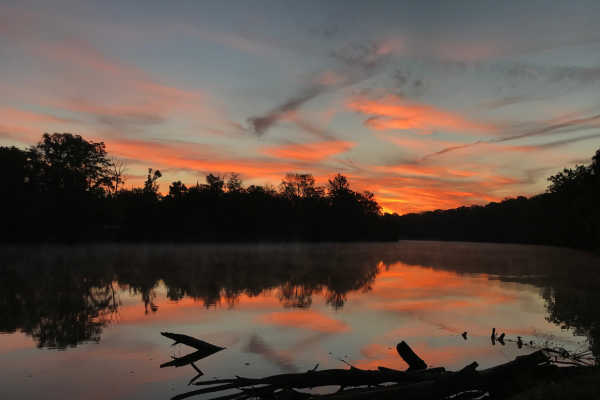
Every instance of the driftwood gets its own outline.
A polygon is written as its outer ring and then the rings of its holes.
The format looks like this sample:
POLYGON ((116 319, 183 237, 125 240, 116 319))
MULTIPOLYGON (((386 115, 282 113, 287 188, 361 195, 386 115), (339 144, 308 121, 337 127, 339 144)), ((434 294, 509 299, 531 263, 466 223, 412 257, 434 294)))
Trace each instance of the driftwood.
POLYGON ((384 388, 374 392, 366 390, 362 391, 353 391, 325 396, 319 396, 319 399, 324 398, 339 400, 365 400, 375 398, 379 400, 395 400, 399 399, 408 400, 426 400, 442 398, 468 390, 477 389, 480 385, 481 378, 475 370, 478 365, 475 361, 458 372, 449 374, 433 381, 428 381, 402 386, 384 388))
POLYGON ((191 384, 199 378, 204 375, 202 371, 196 367, 194 363, 226 348, 216 346, 204 341, 185 335, 166 332, 161 332, 161 335, 176 341, 171 345, 184 344, 196 349, 196 351, 182 357, 171 357, 172 361, 160 365, 160 368, 170 367, 174 366, 175 368, 191 365, 197 373, 195 377, 191 379, 188 385, 191 384))
POLYGON ((161 332, 161 335, 166 337, 175 341, 172 346, 179 344, 184 344, 193 348, 204 351, 214 350, 216 352, 225 349, 224 347, 219 347, 198 339, 185 335, 166 332, 161 332))
POLYGON ((505 345, 504 339, 505 337, 505 333, 502 333, 499 337, 496 333, 496 331, 494 327, 492 333, 491 337, 492 345, 495 345, 496 340, 497 341, 503 346, 505 345))
POLYGON ((400 356, 409 366, 408 371, 415 371, 422 370, 427 368, 427 364, 423 360, 417 356, 411 348, 406 344, 407 343, 403 341, 396 346, 397 351, 400 356))
POLYGON ((182 367, 191 364, 209 356, 223 349, 219 349, 217 350, 198 350, 190 354, 186 355, 182 357, 171 357, 173 360, 169 362, 161 364, 159 368, 172 367, 170 366, 178 367, 182 367))
POLYGON ((244 400, 252 398, 263 399, 298 399, 319 398, 319 400, 363 400, 372 399, 385 400, 390 399, 417 400, 442 399, 447 397, 460 395, 457 399, 480 397, 486 392, 493 392, 503 396, 519 387, 525 387, 533 375, 531 371, 542 363, 547 363, 548 359, 541 350, 493 368, 477 371, 478 364, 474 362, 457 372, 448 372, 441 368, 435 368, 416 372, 402 371, 381 367, 376 370, 363 370, 353 367, 346 369, 317 370, 318 365, 305 373, 295 374, 282 374, 259 379, 239 377, 228 379, 216 380, 194 383, 202 388, 175 396, 171 400, 181 400, 194 396, 236 389, 240 392, 214 398, 212 400, 244 400), (326 395, 298 392, 298 390, 324 386, 341 386, 338 392, 326 395), (345 389, 352 387, 358 389, 345 389))
POLYGON ((196 349, 197 351, 182 357, 170 357, 174 360, 161 365, 160 368, 171 367, 171 366, 180 367, 191 364, 196 370, 197 368, 192 364, 226 348, 216 346, 209 343, 186 335, 162 332, 161 335, 176 341, 171 345, 184 344, 196 349))
MULTIPOLYGON (((580 366, 586 365, 588 353, 582 350, 572 354, 561 348, 544 348, 495 367, 477 371, 478 365, 475 361, 457 372, 450 372, 441 367, 426 369, 426 365, 404 341, 397 345, 398 352, 409 365, 408 370, 402 371, 381 367, 376 370, 363 370, 352 366, 348 369, 336 369, 318 370, 318 365, 304 373, 282 374, 261 378, 248 378, 236 376, 235 378, 205 381, 194 383, 198 389, 174 396, 171 400, 180 400, 199 395, 208 395, 225 391, 230 393, 217 397, 212 397, 211 400, 281 400, 285 399, 300 400, 316 399, 321 400, 425 400, 489 398, 498 399, 506 398, 529 386, 533 379, 559 379, 566 368, 558 368, 551 363, 561 363, 558 359, 580 366), (309 388, 340 386, 337 392, 324 395, 319 395, 305 391, 309 388), (552 355, 555 359, 549 359, 548 354, 552 355)), ((162 334, 180 343, 186 344, 191 343, 209 352, 223 349, 184 335, 170 334, 162 334)), ((167 363, 173 365, 182 363, 194 353, 167 363)), ((497 338, 494 330, 492 340, 502 342, 504 334, 497 338)), ((190 383, 202 376, 202 372, 192 363, 198 374, 190 383)))

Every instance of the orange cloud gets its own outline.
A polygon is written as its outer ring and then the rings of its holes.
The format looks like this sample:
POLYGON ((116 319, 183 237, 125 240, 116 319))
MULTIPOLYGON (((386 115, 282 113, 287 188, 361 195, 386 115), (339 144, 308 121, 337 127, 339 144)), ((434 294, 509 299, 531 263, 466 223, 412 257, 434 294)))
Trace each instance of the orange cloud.
POLYGON ((420 133, 432 133, 436 131, 443 131, 463 133, 468 132, 494 132, 492 126, 470 120, 458 114, 429 105, 408 101, 392 94, 388 94, 380 98, 370 98, 363 95, 354 97, 347 102, 347 106, 354 111, 372 116, 365 121, 365 125, 377 130, 414 130, 420 133))
POLYGON ((47 114, 31 112, 10 107, 0 107, 0 136, 4 136, 11 137, 17 140, 37 141, 45 131, 42 124, 46 124, 50 123, 57 124, 69 124, 73 122, 71 119, 59 117, 47 114))
POLYGON ((329 318, 318 312, 310 310, 297 310, 299 311, 287 312, 280 312, 264 315, 258 318, 259 323, 265 323, 276 324, 296 328, 300 328, 320 331, 333 333, 346 332, 350 332, 351 328, 345 323, 339 320, 329 318))
POLYGON ((11 44, 18 49, 39 59, 38 64, 45 74, 52 78, 42 86, 38 84, 36 88, 20 87, 15 96, 25 97, 24 101, 52 108, 59 108, 70 112, 87 114, 82 117, 91 116, 103 125, 115 126, 122 133, 124 126, 162 124, 167 117, 181 111, 179 116, 202 124, 213 123, 217 120, 214 116, 216 110, 207 109, 206 94, 198 92, 158 83, 145 71, 119 59, 112 57, 87 40, 74 36, 66 36, 58 40, 51 40, 41 35, 32 27, 42 22, 40 15, 28 15, 37 22, 14 28, 11 44))
MULTIPOLYGON (((464 164, 462 168, 449 168, 433 165, 401 165, 386 167, 365 167, 361 170, 346 172, 343 164, 338 170, 318 163, 334 154, 350 149, 353 144, 345 142, 326 142, 303 145, 274 146, 260 149, 262 153, 274 157, 239 157, 228 148, 188 142, 166 141, 159 142, 121 139, 107 141, 107 151, 119 157, 134 160, 141 166, 175 171, 186 171, 196 175, 190 179, 194 183, 202 173, 242 172, 244 179, 250 179, 260 184, 266 181, 277 183, 286 172, 303 171, 312 172, 318 184, 322 184, 337 171, 347 175, 353 190, 360 191, 368 190, 375 193, 377 200, 387 212, 405 213, 456 207, 473 204, 483 204, 503 198, 488 193, 518 181, 509 177, 476 172, 477 164, 464 164)), ((144 178, 142 172, 138 178, 129 183, 139 185, 144 178)), ((163 181, 169 182, 166 176, 163 181)))
POLYGON ((426 176, 438 178, 458 178, 479 176, 478 172, 454 169, 450 169, 443 166, 416 164, 406 164, 402 165, 395 165, 382 167, 380 166, 372 167, 373 170, 384 173, 389 173, 411 175, 426 176))
MULTIPOLYGON (((220 173, 237 172, 241 173, 243 179, 250 179, 261 185, 266 181, 277 184, 287 172, 302 171, 314 171, 316 176, 332 175, 322 167, 309 160, 292 160, 276 159, 264 157, 241 157, 229 149, 204 144, 180 141, 147 141, 126 139, 106 141, 107 152, 145 168, 150 167, 161 170, 165 176, 165 171, 186 172, 192 174, 188 181, 179 177, 174 180, 181 180, 187 184, 195 184, 198 179, 203 180, 203 173, 220 173)), ((137 177, 133 176, 128 185, 140 186, 145 177, 142 169, 137 177)), ((167 174, 162 180, 161 188, 167 188, 170 178, 167 174)))
POLYGON ((389 167, 372 167, 358 173, 352 173, 347 175, 353 190, 361 191, 366 190, 374 192, 378 202, 386 212, 395 212, 400 214, 458 207, 466 205, 477 204, 481 205, 500 200, 502 196, 493 195, 493 191, 500 189, 509 184, 518 183, 518 180, 509 177, 490 175, 483 173, 473 173, 468 170, 449 169, 438 166, 393 166, 389 167))
POLYGON ((279 158, 290 159, 315 162, 323 160, 334 154, 345 153, 354 147, 355 143, 340 141, 331 141, 329 142, 324 142, 304 144, 295 144, 280 146, 275 146, 267 147, 262 149, 263 154, 270 155, 279 158))
POLYGON ((440 209, 456 208, 464 205, 477 204, 485 204, 490 202, 499 200, 499 198, 480 192, 461 191, 432 188, 423 188, 415 187, 405 188, 396 188, 390 191, 398 197, 386 197, 380 199, 383 207, 402 213, 417 212, 440 209))

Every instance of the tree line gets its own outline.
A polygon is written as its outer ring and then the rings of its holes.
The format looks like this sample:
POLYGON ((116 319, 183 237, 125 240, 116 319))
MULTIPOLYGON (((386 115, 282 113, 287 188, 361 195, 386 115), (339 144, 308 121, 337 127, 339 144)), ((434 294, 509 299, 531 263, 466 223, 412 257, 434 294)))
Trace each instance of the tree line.
POLYGON ((403 215, 396 220, 399 234, 402 239, 486 242, 535 244, 561 246, 600 251, 600 149, 593 155, 591 165, 579 165, 574 168, 567 168, 547 179, 550 183, 546 192, 527 198, 522 196, 506 198, 500 202, 493 202, 483 206, 472 205, 453 209, 422 212, 403 215))
POLYGON ((188 187, 180 181, 170 183, 167 195, 159 193, 160 171, 149 168, 147 178, 142 187, 126 187, 128 162, 108 157, 104 143, 95 143, 68 133, 45 133, 37 145, 24 149, 0 146, 0 242, 83 242, 90 241, 149 242, 317 242, 395 241, 400 239, 492 242, 555 245, 600 251, 600 149, 596 153, 591 164, 564 170, 549 178, 550 185, 545 193, 529 197, 506 198, 500 202, 402 215, 383 213, 373 193, 353 191, 345 175, 338 174, 319 187, 311 174, 287 173, 277 187, 270 184, 245 186, 239 174, 206 175, 205 181, 188 187))
POLYGON ((397 240, 392 220, 398 216, 382 213, 373 193, 352 191, 345 175, 337 174, 324 186, 317 186, 311 174, 287 173, 277 188, 270 184, 245 186, 239 174, 233 173, 224 176, 207 174, 204 182, 188 187, 180 181, 171 184, 167 195, 159 193, 160 171, 149 168, 147 178, 142 187, 126 188, 128 165, 126 161, 108 158, 104 143, 95 143, 73 134, 45 133, 38 144, 27 149, 0 146, 0 207, 5 211, 0 218, 0 240, 4 242, 71 242, 94 241, 160 242, 315 242, 377 241, 397 240))

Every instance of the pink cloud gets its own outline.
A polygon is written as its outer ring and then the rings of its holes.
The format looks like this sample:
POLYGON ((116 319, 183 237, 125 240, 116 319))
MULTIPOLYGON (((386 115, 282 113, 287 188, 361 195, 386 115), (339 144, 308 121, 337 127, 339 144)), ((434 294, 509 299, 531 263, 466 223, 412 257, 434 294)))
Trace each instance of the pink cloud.
POLYGON ((365 125, 377 130, 411 130, 427 134, 436 131, 444 131, 462 133, 490 133, 494 131, 493 126, 470 120, 460 114, 448 111, 429 105, 406 100, 392 94, 388 94, 380 98, 372 98, 362 95, 355 96, 347 102, 347 106, 354 111, 371 116, 365 121, 365 125))
POLYGON ((262 149, 263 154, 269 155, 274 157, 286 159, 291 159, 314 162, 323 160, 328 158, 332 155, 346 152, 353 148, 356 145, 354 143, 339 141, 332 141, 328 142, 324 142, 303 144, 295 144, 280 146, 276 146, 266 147, 262 149))
MULTIPOLYGON (((270 181, 276 184, 282 179, 286 172, 303 171, 311 170, 321 174, 329 174, 321 167, 305 160, 295 160, 289 161, 259 157, 238 157, 231 153, 226 153, 224 149, 220 147, 196 143, 171 141, 162 141, 158 142, 126 139, 113 139, 105 141, 108 153, 125 159, 134 160, 138 164, 163 170, 168 169, 192 172, 195 176, 210 172, 215 173, 240 172, 244 179, 249 178, 255 180, 270 181)), ((141 174, 137 179, 133 179, 130 183, 139 185, 144 178, 141 174)), ((198 177, 192 179, 194 184, 198 177)))
POLYGON ((9 9, 8 14, 18 21, 31 21, 27 24, 5 24, 10 18, 0 18, 0 23, 10 33, 9 48, 27 57, 32 56, 36 61, 31 67, 40 70, 31 74, 41 81, 29 88, 27 83, 11 90, 21 101, 51 108, 58 108, 74 113, 83 114, 83 118, 92 117, 95 121, 121 131, 137 125, 161 124, 169 117, 175 115, 186 120, 205 125, 217 124, 223 125, 222 118, 215 117, 216 111, 208 105, 206 94, 196 90, 182 88, 158 82, 145 71, 111 55, 91 42, 58 30, 52 38, 39 33, 36 26, 44 26, 44 19, 35 13, 9 9))
POLYGON ((296 328, 300 328, 327 332, 331 333, 346 332, 350 332, 351 328, 345 323, 339 320, 329 318, 318 312, 310 310, 300 310, 302 311, 286 312, 280 312, 263 315, 257 319, 262 323, 276 324, 296 328))
POLYGON ((0 135, 10 137, 16 140, 32 142, 38 140, 45 131, 44 127, 50 123, 63 125, 72 123, 72 120, 47 114, 27 111, 11 107, 0 107, 0 135))

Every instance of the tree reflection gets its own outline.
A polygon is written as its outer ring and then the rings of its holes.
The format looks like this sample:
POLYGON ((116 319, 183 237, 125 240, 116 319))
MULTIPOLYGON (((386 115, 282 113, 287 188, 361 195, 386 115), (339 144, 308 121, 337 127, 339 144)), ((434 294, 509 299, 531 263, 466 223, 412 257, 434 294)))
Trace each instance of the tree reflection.
POLYGON ((585 282, 580 279, 576 281, 566 281, 554 282, 553 290, 544 291, 543 296, 546 301, 546 308, 549 314, 546 318, 548 321, 567 329, 571 330, 574 334, 588 337, 590 341, 590 346, 596 357, 600 357, 600 291, 598 291, 598 279, 593 280, 586 280, 585 282))
POLYGON ((35 274, 3 267, 0 288, 0 331, 4 333, 13 333, 18 330, 33 337, 38 347, 47 347, 61 350, 88 342, 98 342, 103 328, 109 323, 117 319, 120 302, 111 280, 102 278, 88 279, 71 271, 51 269, 52 271, 36 270, 35 274))
POLYGON ((278 298, 284 308, 311 308, 314 295, 322 295, 331 306, 337 309, 343 307, 348 291, 369 290, 380 268, 377 252, 358 255, 354 251, 331 255, 326 245, 295 247, 257 247, 127 246, 36 248, 34 252, 28 248, 8 248, 0 254, 0 333, 11 333, 20 331, 34 338, 38 347, 64 349, 88 342, 98 342, 104 327, 117 320, 120 304, 119 294, 124 292, 140 298, 146 314, 158 312, 155 304, 156 288, 162 283, 166 289, 168 299, 176 302, 188 297, 208 307, 224 304, 229 308, 235 308, 242 295, 250 297, 272 294, 278 298), (118 282, 118 290, 112 282, 118 282))
POLYGON ((545 301, 545 307, 548 313, 546 320, 571 331, 575 335, 587 337, 594 355, 600 358, 600 275, 599 271, 600 259, 597 255, 581 251, 554 247, 492 244, 478 243, 407 242, 399 246, 399 261, 409 265, 419 265, 441 270, 448 270, 469 274, 489 274, 491 279, 496 279, 506 282, 517 282, 532 285, 540 289, 540 295, 545 301))
POLYGON ((234 309, 244 298, 268 295, 277 298, 283 308, 309 309, 318 296, 334 309, 344 308, 349 292, 370 290, 378 274, 396 262, 464 273, 486 273, 504 281, 514 281, 536 285, 546 302, 549 321, 589 337, 595 354, 599 354, 600 298, 600 277, 597 272, 598 258, 570 250, 535 247, 447 243, 413 243, 407 244, 244 246, 165 246, 123 245, 59 247, 4 247, 0 253, 0 333, 24 332, 35 340, 38 347, 64 349, 88 342, 98 342, 105 327, 119 319, 120 295, 127 293, 140 298, 146 314, 160 312, 155 303, 157 287, 165 287, 167 299, 176 302, 188 298, 206 307, 223 306, 234 309))

